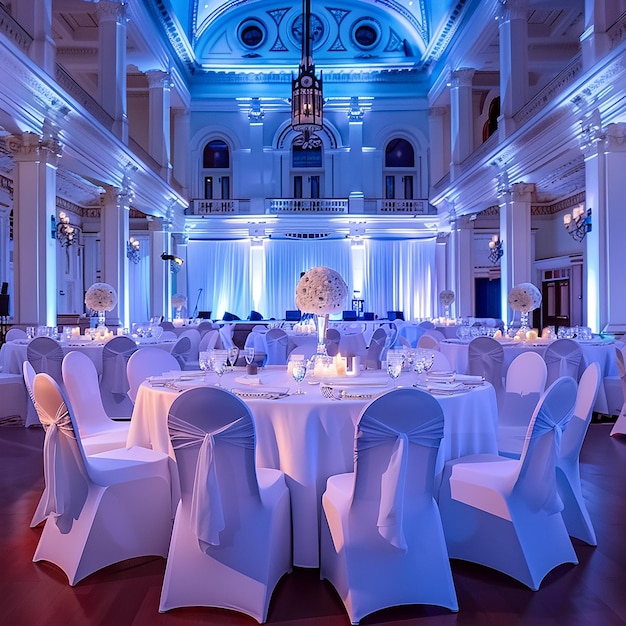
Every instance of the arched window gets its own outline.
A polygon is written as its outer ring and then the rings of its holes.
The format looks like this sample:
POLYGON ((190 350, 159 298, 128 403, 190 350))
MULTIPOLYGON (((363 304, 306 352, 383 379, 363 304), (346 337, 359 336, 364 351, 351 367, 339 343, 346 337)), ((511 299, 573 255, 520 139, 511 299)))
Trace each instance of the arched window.
POLYGON ((415 165, 414 150, 411 144, 403 138, 397 138, 390 141, 387 145, 385 152, 385 167, 390 168, 405 167, 414 167, 415 165))
POLYGON ((226 143, 222 140, 212 140, 205 146, 203 154, 203 168, 229 168, 229 149, 226 143))
POLYGON ((384 183, 384 199, 389 200, 410 200, 415 199, 421 188, 419 170, 416 166, 415 152, 411 143, 404 138, 393 138, 387 144, 385 148, 384 183))
POLYGON ((493 133, 497 131, 498 125, 498 119, 500 115, 500 97, 496 96, 491 102, 489 106, 488 118, 483 127, 483 141, 486 141, 493 133))
POLYGON ((205 147, 203 153, 203 196, 205 199, 222 200, 226 200, 231 198, 231 184, 232 174, 230 170, 230 150, 228 145, 223 139, 215 139, 208 142, 205 147))

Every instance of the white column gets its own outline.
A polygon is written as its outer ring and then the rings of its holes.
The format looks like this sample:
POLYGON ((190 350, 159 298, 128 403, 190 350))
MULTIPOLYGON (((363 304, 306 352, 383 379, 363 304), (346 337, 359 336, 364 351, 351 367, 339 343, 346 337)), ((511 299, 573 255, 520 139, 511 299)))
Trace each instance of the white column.
POLYGON ((455 298, 454 309, 457 317, 466 317, 474 315, 474 278, 472 257, 473 227, 474 222, 471 221, 465 216, 454 222, 451 234, 448 253, 450 261, 451 271, 449 282, 449 288, 455 291, 455 298))
POLYGON ((14 315, 16 323, 55 326, 57 314, 56 273, 57 243, 54 234, 56 210, 56 177, 57 163, 61 153, 61 146, 55 138, 42 138, 35 133, 7 136, 6 144, 13 156, 15 165, 13 173, 14 191, 14 260, 15 276, 14 315))
POLYGON ((429 111, 429 130, 430 142, 429 146, 430 154, 430 185, 431 187, 441 179, 448 170, 447 164, 450 160, 446 156, 445 144, 446 144, 444 125, 447 111, 446 107, 432 107, 429 111))
POLYGON ((161 167, 161 175, 164 179, 169 181, 171 172, 170 153, 170 101, 171 77, 167 72, 154 70, 146 72, 149 86, 149 128, 148 149, 149 153, 161 167))
POLYGON ((589 70, 609 52, 611 44, 609 37, 606 32, 608 26, 606 11, 607 2, 612 2, 615 0, 585 0, 585 27, 580 39, 582 52, 583 70, 589 70))
POLYGON ((190 111, 187 109, 174 109, 174 127, 172 153, 173 177, 183 188, 182 195, 189 198, 189 183, 188 170, 190 131, 190 111))
POLYGON ((128 260, 126 256, 126 244, 129 238, 129 218, 130 204, 132 197, 127 189, 118 189, 107 185, 102 197, 101 220, 101 233, 103 281, 114 287, 118 295, 117 307, 107 314, 107 323, 115 326, 130 327, 130 316, 128 292, 129 286, 129 275, 128 260))
POLYGON ((509 0, 502 6, 499 27, 500 61, 500 82, 501 116, 498 121, 499 131, 503 140, 515 131, 513 116, 527 101, 528 95, 527 0, 509 0))
POLYGON ((171 315, 171 278, 170 263, 163 261, 161 257, 162 253, 170 254, 170 235, 168 231, 168 226, 162 219, 154 218, 149 222, 149 229, 151 237, 151 243, 150 296, 150 316, 163 316, 168 320, 171 315))
POLYGON ((461 69, 452 73, 452 82, 450 95, 451 105, 451 174, 453 179, 458 173, 458 166, 473 151, 473 113, 472 80, 476 70, 470 69, 461 69))
POLYGON ((349 192, 363 192, 363 122, 364 112, 360 107, 358 101, 358 97, 352 97, 350 111, 348 115, 349 125, 349 170, 351 173, 349 192))
POLYGON ((626 214, 624 210, 624 199, 626 195, 626 179, 624 175, 626 164, 626 123, 610 124, 603 131, 598 115, 593 115, 583 122, 586 190, 586 209, 591 209, 592 230, 585 237, 585 256, 584 289, 586 317, 586 323, 595 332, 606 331, 618 333, 626 333, 626 293, 623 288, 624 248, 623 235, 626 224, 626 214))
POLYGON ((99 20, 99 96, 101 105, 114 120, 113 131, 124 143, 128 142, 127 93, 126 66, 127 8, 126 2, 118 2, 106 0, 101 0, 96 4, 99 20))
POLYGON ((504 255, 501 260, 501 308, 504 321, 512 320, 512 313, 508 305, 508 293, 514 285, 524 282, 532 282, 532 263, 531 212, 531 200, 534 184, 516 183, 509 187, 506 181, 506 175, 502 176, 500 194, 500 239, 503 243, 504 255))
POLYGON ((33 38, 29 52, 30 58, 54 78, 55 72, 55 59, 56 47, 52 33, 52 0, 20 0, 13 3, 14 16, 17 21, 33 38))

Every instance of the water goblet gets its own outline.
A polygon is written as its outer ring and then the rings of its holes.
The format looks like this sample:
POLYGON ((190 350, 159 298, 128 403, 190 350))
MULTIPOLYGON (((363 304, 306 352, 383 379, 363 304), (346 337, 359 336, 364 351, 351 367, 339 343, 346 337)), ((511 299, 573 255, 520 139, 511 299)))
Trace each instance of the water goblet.
POLYGON ((224 373, 226 369, 227 358, 227 354, 223 351, 216 350, 212 352, 211 361, 212 368, 214 372, 218 377, 218 381, 215 386, 221 387, 221 377, 224 373))
POLYGON ((394 355, 388 355, 387 364, 387 372, 393 381, 397 380, 401 373, 403 364, 403 360, 401 357, 394 355))
POLYGON ((434 354, 428 352, 423 355, 422 359, 424 367, 424 372, 428 373, 432 367, 434 363, 434 354))
POLYGON ((208 373, 211 369, 211 356, 210 352, 206 351, 201 351, 199 354, 199 365, 201 370, 205 372, 205 382, 208 382, 208 373))
POLYGON ((251 365, 253 363, 255 355, 255 351, 253 347, 246 347, 248 348, 244 348, 244 355, 247 365, 251 365))
POLYGON ((306 375, 307 367, 307 363, 305 359, 301 359, 291 361, 291 373, 293 377, 297 384, 297 389, 295 393, 298 395, 306 394, 301 388, 301 384, 304 379, 306 375))
POLYGON ((237 346, 233 346, 228 349, 228 360, 230 364, 230 371, 232 372, 233 371, 239 355, 239 349, 237 346))

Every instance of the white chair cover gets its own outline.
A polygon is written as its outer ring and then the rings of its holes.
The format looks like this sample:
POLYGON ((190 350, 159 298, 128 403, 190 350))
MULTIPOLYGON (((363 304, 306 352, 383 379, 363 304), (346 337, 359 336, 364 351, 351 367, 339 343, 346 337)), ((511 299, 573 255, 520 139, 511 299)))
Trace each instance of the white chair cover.
POLYGON ((130 357, 138 348, 135 342, 130 337, 118 336, 108 341, 103 347, 102 362, 102 375, 100 383, 100 392, 103 405, 109 417, 131 417, 133 405, 127 394, 129 387, 127 372, 127 364, 130 357))
POLYGON ((365 364, 367 369, 381 369, 381 357, 387 341, 387 332, 382 328, 377 328, 372 335, 368 349, 365 364))
POLYGON ((621 383, 622 394, 624 398, 622 408, 610 433, 611 436, 620 435, 626 435, 626 359, 623 346, 616 346, 616 362, 619 376, 621 383))
POLYGON ((499 411, 498 428, 498 446, 499 454, 515 458, 519 458, 525 439, 529 423, 538 402, 545 389, 547 374, 546 364, 540 354, 530 351, 520 353, 512 362, 507 371, 504 397, 499 411))
POLYGON ((288 345, 288 334, 283 330, 278 328, 274 328, 267 331, 263 337, 265 342, 267 358, 266 363, 268 365, 284 365, 287 363, 288 345))
POLYGON ((502 405, 504 391, 503 382, 503 374, 504 352, 502 345, 494 339, 490 337, 476 337, 470 341, 468 348, 468 373, 471 375, 478 375, 483 377, 494 386, 498 400, 499 409, 502 405))
POLYGON ((597 545, 596 535, 583 496, 580 477, 579 460, 580 453, 593 413, 593 409, 601 383, 601 376, 600 365, 596 362, 592 362, 585 370, 580 378, 573 416, 562 436, 560 454, 557 461, 556 470, 557 488, 563 504, 562 515, 569 534, 591 545, 597 545))
POLYGON ((42 501, 42 512, 47 519, 32 561, 51 561, 66 573, 70 585, 74 585, 89 574, 111 564, 139 556, 166 555, 171 530, 171 485, 167 455, 143 448, 118 449, 88 457, 84 452, 70 405, 65 402, 60 388, 51 377, 45 374, 37 374, 34 381, 33 392, 45 423, 44 464, 46 487, 42 501))
POLYGON ((19 328, 13 328, 9 329, 6 334, 5 339, 6 342, 18 340, 22 340, 27 339, 27 335, 25 331, 19 328))
POLYGON ((436 338, 431 335, 430 332, 434 332, 436 331, 427 332, 420 336, 417 342, 417 347, 420 348, 432 350, 440 350, 439 342, 436 338))
POLYGON ((209 321, 205 321, 198 324, 197 329, 201 336, 201 339, 208 332, 209 332, 215 329, 214 328, 213 322, 209 321))
POLYGON ((33 383, 36 373, 30 362, 26 360, 22 363, 22 368, 24 383, 29 397, 27 401, 27 413, 25 423, 25 427, 29 427, 33 425, 42 425, 36 409, 32 388, 33 383))
POLYGON ((83 447, 88 455, 112 449, 125 447, 129 428, 129 422, 117 422, 110 419, 105 410, 101 398, 97 372, 93 361, 82 352, 72 351, 67 354, 63 361, 62 370, 66 393, 72 406, 83 447))
POLYGON ((433 353, 433 363, 431 367, 430 371, 435 372, 435 371, 442 372, 449 372, 453 370, 451 363, 445 355, 436 349, 433 353))
POLYGON ((150 376, 158 376, 165 372, 181 370, 180 365, 176 358, 166 351, 162 349, 154 347, 144 347, 132 354, 129 359, 127 365, 127 376, 129 383, 128 395, 132 402, 135 402, 139 386, 150 376))
MULTIPOLYGON (((194 327, 185 331, 180 335, 179 339, 188 338, 190 343, 189 351, 181 350, 182 357, 185 361, 181 365, 182 370, 199 370, 199 346, 201 339, 200 333, 194 327)), ((174 346, 173 351, 176 346, 174 346)))
POLYGON ((185 337, 181 336, 177 340, 170 353, 176 360, 181 370, 183 370, 187 361, 190 357, 191 351, 191 342, 189 337, 185 337))
POLYGON ((202 335, 199 346, 199 352, 208 351, 215 348, 220 337, 219 332, 216 328, 212 330, 209 330, 202 335))
POLYGON ((414 389, 396 389, 376 399, 363 409, 357 428, 355 443, 356 450, 354 472, 329 477, 322 501, 326 522, 322 527, 321 554, 321 576, 332 583, 342 600, 351 622, 356 624, 365 616, 382 608, 405 604, 433 604, 459 610, 439 514, 433 495, 435 464, 443 429, 443 413, 440 405, 430 394, 414 389))
POLYGON ((450 557, 482 564, 511 576, 534 590, 538 589, 545 575, 559 564, 578 562, 560 511, 563 507, 556 485, 556 462, 559 457, 562 434, 573 413, 576 396, 576 381, 564 376, 546 390, 536 408, 530 423, 520 459, 515 460, 496 455, 473 455, 446 463, 439 502, 450 557))
POLYGON ((544 359, 546 363, 548 375, 546 385, 549 386, 557 379, 564 376, 568 376, 578 380, 580 364, 582 359, 582 350, 579 344, 571 339, 557 339, 548 345, 544 354, 544 359))
POLYGON ((177 509, 160 602, 160 612, 182 606, 217 606, 246 613, 260 622, 265 621, 272 592, 279 579, 291 569, 291 529, 289 493, 285 484, 283 473, 277 470, 255 468, 255 449, 254 426, 249 410, 241 400, 229 392, 218 388, 202 387, 188 390, 178 396, 170 408, 168 424, 179 471, 182 497, 177 509))
POLYGON ((340 331, 334 328, 329 328, 326 332, 325 343, 326 351, 329 356, 336 356, 339 352, 339 348, 341 339, 341 335, 340 331))
POLYGON ((33 367, 36 373, 48 373, 62 388, 63 380, 61 366, 64 356, 63 350, 59 342, 49 337, 36 337, 30 341, 27 347, 27 359, 33 367))

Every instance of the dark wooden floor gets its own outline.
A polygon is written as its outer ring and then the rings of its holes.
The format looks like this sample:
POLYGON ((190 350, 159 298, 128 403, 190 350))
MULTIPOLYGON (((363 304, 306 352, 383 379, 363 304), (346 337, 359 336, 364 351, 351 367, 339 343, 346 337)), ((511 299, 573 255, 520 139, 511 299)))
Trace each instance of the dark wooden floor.
MULTIPOLYGON (((599 540, 597 549, 574 541, 580 563, 576 566, 562 565, 549 574, 537 593, 504 576, 481 567, 457 561, 451 563, 460 609, 458 615, 436 607, 414 606, 388 609, 367 617, 361 624, 446 626, 453 624, 477 626, 526 625, 540 626, 563 625, 607 626, 626 623, 626 439, 616 440, 609 437, 610 424, 591 424, 581 457, 583 485, 599 540)), ((41 452, 43 437, 42 430, 8 426, 0 428, 0 624, 14 626, 92 625, 149 626, 194 624, 252 626, 256 621, 237 613, 215 609, 180 609, 159 615, 158 605, 165 560, 158 558, 140 559, 109 567, 88 577, 73 588, 69 587, 63 573, 50 564, 31 562, 41 529, 29 529, 29 522, 43 486, 41 452)), ((300 626, 345 626, 349 624, 341 603, 328 583, 319 579, 317 570, 299 569, 283 579, 274 592, 267 623, 300 626)))

